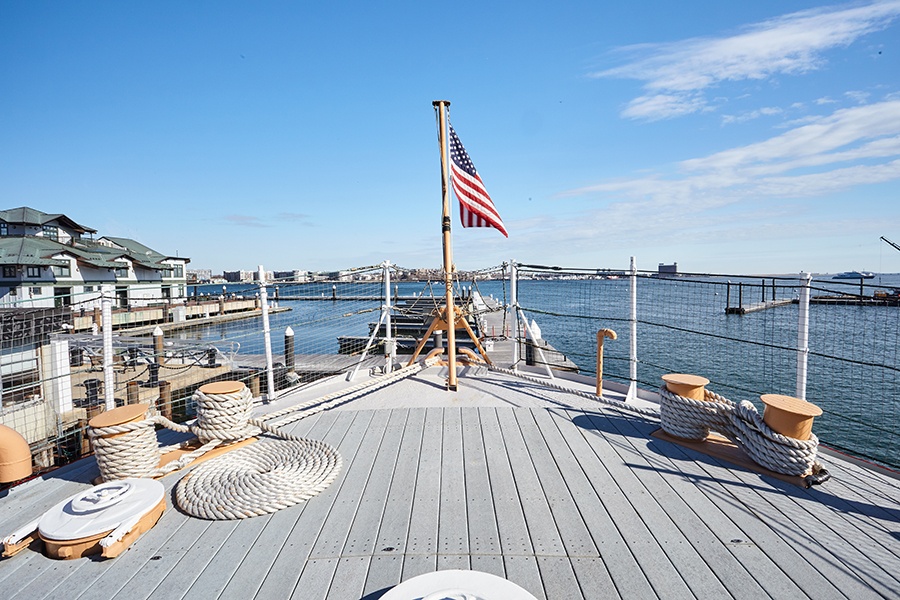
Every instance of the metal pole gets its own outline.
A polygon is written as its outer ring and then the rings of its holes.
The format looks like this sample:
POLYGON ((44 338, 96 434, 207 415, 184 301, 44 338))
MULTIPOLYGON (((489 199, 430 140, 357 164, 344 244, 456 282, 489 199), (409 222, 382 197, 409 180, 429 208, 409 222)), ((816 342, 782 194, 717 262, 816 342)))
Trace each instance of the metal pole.
POLYGON ((284 355, 285 365, 288 372, 295 372, 295 334, 292 328, 289 326, 285 329, 284 336, 284 355))
POLYGON ((519 359, 519 346, 518 335, 519 327, 518 312, 517 289, 517 270, 515 260, 509 260, 510 270, 510 301, 512 316, 512 333, 513 347, 512 368, 517 370, 519 359))
POLYGON ((637 356, 637 270, 635 257, 630 257, 630 292, 631 296, 630 333, 630 372, 629 376, 630 380, 626 401, 636 398, 637 392, 637 365, 638 361, 637 356))
POLYGON ((797 354, 797 375, 795 397, 806 400, 806 392, 809 346, 809 321, 810 287, 811 275, 807 273, 800 273, 801 285, 799 304, 799 312, 797 354))
POLYGON ((113 368, 113 348, 112 344, 113 326, 111 313, 112 301, 112 297, 114 293, 114 288, 110 285, 103 285, 101 288, 101 301, 103 352, 104 386, 106 410, 112 410, 115 406, 115 380, 113 368))
POLYGON ((453 266, 452 261, 452 251, 449 184, 449 168, 447 142, 446 108, 450 105, 449 101, 437 100, 432 103, 438 112, 440 150, 442 181, 442 226, 444 270, 445 276, 446 320, 448 325, 447 336, 448 374, 447 386, 449 390, 456 391, 457 386, 455 332, 455 324, 456 316, 453 298, 452 281, 453 266))
POLYGON ((392 372, 392 365, 395 354, 395 349, 391 329, 391 299, 390 288, 391 284, 390 275, 390 261, 384 261, 384 275, 385 303, 384 308, 386 333, 384 341, 385 355, 385 373, 388 374, 392 372))
POLYGON ((263 265, 258 265, 258 276, 260 284, 260 300, 263 323, 267 378, 267 388, 266 401, 272 401, 275 397, 274 375, 272 353, 268 307, 268 303, 265 276, 263 265))

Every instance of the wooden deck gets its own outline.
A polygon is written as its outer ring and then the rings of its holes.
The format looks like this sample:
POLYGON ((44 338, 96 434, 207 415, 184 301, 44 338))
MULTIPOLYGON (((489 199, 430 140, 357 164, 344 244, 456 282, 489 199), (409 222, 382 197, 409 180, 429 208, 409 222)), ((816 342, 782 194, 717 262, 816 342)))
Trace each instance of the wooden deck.
MULTIPOLYGON (((438 569, 475 569, 506 577, 542 599, 637 598, 897 598, 900 594, 900 487, 897 480, 838 459, 824 458, 834 479, 808 491, 649 436, 659 426, 653 420, 618 412, 574 395, 482 369, 469 369, 455 394, 444 391, 441 369, 433 368, 338 408, 289 425, 290 432, 326 441, 339 449, 345 461, 342 473, 326 491, 305 503, 268 516, 239 521, 213 522, 191 518, 170 506, 156 527, 115 560, 54 561, 30 550, 0 562, 0 596, 11 598, 161 598, 223 598, 374 599, 401 580, 438 569)), ((81 461, 0 497, 0 533, 5 535, 79 488, 97 471, 92 461, 81 461)), ((301 393, 259 410, 274 410, 305 399, 301 393)), ((181 475, 163 479, 170 490, 181 475)))

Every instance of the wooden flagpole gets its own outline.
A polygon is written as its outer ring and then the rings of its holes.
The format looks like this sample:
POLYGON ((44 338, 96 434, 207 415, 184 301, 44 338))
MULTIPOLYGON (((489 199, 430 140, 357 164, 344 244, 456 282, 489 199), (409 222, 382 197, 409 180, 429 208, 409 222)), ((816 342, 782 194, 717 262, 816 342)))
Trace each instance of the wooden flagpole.
POLYGON ((451 104, 447 100, 434 100, 433 105, 438 113, 439 134, 442 180, 442 200, 443 206, 442 221, 443 253, 446 303, 444 319, 448 326, 447 330, 448 376, 447 385, 449 390, 457 391, 456 352, 455 325, 456 321, 452 285, 452 276, 453 272, 451 230, 448 149, 446 109, 451 104))

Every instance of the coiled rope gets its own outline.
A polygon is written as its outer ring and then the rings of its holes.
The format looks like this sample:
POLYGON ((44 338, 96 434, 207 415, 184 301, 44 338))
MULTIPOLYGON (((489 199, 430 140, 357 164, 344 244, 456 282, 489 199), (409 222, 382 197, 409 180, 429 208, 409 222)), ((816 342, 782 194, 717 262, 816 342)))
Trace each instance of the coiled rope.
POLYGON ((788 475, 806 477, 807 486, 827 480, 827 473, 817 458, 818 439, 813 433, 808 440, 800 440, 779 434, 766 424, 754 405, 748 401, 736 403, 706 389, 705 400, 695 400, 672 393, 664 386, 659 390, 660 400, 660 419, 663 430, 674 436, 690 440, 704 441, 711 430, 717 431, 743 449, 755 462, 772 471, 788 475), (819 473, 826 473, 824 478, 819 473))
POLYGON ((181 480, 176 488, 176 499, 180 507, 191 515, 211 519, 237 519, 266 514, 303 501, 325 489, 338 474, 343 462, 336 450, 323 442, 296 437, 281 431, 279 427, 313 415, 415 374, 433 362, 426 361, 372 380, 269 414, 263 419, 251 419, 252 395, 244 385, 238 392, 218 394, 194 392, 199 417, 191 425, 180 425, 160 416, 152 416, 139 421, 105 427, 93 427, 89 429, 102 479, 106 481, 131 477, 158 477, 183 468, 220 444, 240 441, 264 432, 278 439, 264 440, 209 461, 181 480), (159 467, 160 455, 179 446, 159 448, 155 432, 157 425, 179 432, 194 434, 204 445, 176 460, 159 467), (282 417, 277 423, 266 423, 282 417))

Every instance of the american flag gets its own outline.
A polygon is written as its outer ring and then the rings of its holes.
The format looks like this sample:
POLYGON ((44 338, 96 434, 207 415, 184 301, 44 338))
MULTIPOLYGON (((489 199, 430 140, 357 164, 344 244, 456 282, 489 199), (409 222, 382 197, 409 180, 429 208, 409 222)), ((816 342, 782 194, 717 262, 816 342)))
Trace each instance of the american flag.
POLYGON ((452 186, 460 204, 460 216, 463 227, 494 227, 508 238, 507 231, 470 158, 451 125, 448 124, 451 164, 451 178, 452 186))

